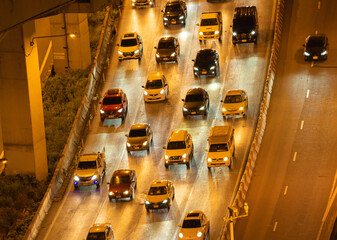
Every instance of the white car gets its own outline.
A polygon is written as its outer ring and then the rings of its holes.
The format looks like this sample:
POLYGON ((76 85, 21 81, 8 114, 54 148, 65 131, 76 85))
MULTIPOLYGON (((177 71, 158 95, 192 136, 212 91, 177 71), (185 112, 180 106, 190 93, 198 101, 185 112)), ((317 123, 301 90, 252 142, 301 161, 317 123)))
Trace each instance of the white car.
POLYGON ((206 239, 209 234, 210 228, 210 223, 208 219, 205 214, 201 211, 191 211, 186 214, 182 224, 178 225, 180 228, 178 235, 178 239, 180 240, 201 239, 206 239))
POLYGON ((175 191, 173 183, 169 180, 157 180, 152 182, 149 190, 146 197, 145 204, 146 211, 149 212, 150 209, 158 209, 167 208, 169 212, 169 210, 173 200, 175 196, 175 191))
POLYGON ((163 101, 167 99, 169 94, 169 87, 166 79, 163 73, 164 72, 157 71, 155 72, 151 72, 148 77, 145 86, 141 86, 144 88, 144 101, 146 102, 159 101, 163 101))

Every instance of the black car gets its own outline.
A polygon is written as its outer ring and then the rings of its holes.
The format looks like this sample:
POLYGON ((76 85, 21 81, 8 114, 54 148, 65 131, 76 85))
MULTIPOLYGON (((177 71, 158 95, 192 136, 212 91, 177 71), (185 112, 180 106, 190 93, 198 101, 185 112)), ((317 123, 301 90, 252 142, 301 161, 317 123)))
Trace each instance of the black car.
POLYGON ((159 40, 158 45, 158 47, 154 47, 156 50, 157 48, 156 55, 156 61, 157 63, 161 62, 165 62, 172 61, 178 62, 178 58, 180 54, 180 48, 179 43, 177 38, 173 37, 163 37, 159 40))
POLYGON ((186 25, 187 11, 186 3, 184 1, 180 0, 168 0, 165 7, 165 9, 161 11, 164 13, 163 18, 163 23, 165 27, 169 25, 183 24, 184 26, 186 25))
POLYGON ((238 7, 234 9, 233 25, 231 26, 233 29, 232 38, 232 42, 235 46, 236 43, 241 43, 252 42, 257 43, 258 31, 258 19, 257 10, 255 6, 248 6, 246 7, 238 7))
POLYGON ((187 93, 185 99, 181 100, 184 101, 183 110, 183 116, 185 117, 188 115, 203 115, 207 116, 209 109, 209 96, 206 90, 202 88, 191 88, 187 93))
POLYGON ((194 70, 194 76, 197 77, 201 75, 212 76, 216 77, 220 72, 219 63, 219 56, 217 51, 212 49, 202 49, 197 52, 197 55, 195 60, 191 60, 195 62, 194 63, 193 72, 194 70))
POLYGON ((310 35, 306 38, 304 46, 304 60, 308 61, 315 60, 325 60, 327 59, 328 51, 328 39, 326 35, 324 34, 320 34, 318 35, 310 35))

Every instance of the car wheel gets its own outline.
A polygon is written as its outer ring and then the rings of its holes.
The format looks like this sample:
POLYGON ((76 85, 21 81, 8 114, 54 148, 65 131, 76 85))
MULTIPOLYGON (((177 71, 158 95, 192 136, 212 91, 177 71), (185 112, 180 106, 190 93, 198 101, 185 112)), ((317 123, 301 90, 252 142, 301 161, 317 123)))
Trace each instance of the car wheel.
POLYGON ((168 205, 167 209, 169 212, 170 208, 170 205, 168 205))
POLYGON ((232 42, 233 45, 236 45, 236 42, 232 42))
POLYGON ((101 122, 104 122, 104 118, 101 118, 101 122))
POLYGON ((125 115, 123 115, 121 119, 122 123, 124 123, 125 119, 125 115))
POLYGON ((165 168, 168 169, 168 165, 166 164, 165 163, 165 168))
POLYGON ((209 167, 207 167, 210 172, 211 168, 209 167))
POLYGON ((174 192, 172 199, 173 201, 175 197, 175 193, 174 192))
POLYGON ((119 62, 122 62, 122 59, 119 59, 119 62))
POLYGON ((77 190, 79 190, 79 186, 78 185, 74 185, 74 189, 77 190))
POLYGON ((187 164, 186 162, 187 169, 190 169, 190 160, 187 164))
POLYGON ((183 117, 186 118, 187 116, 187 114, 183 114, 183 117))
POLYGON ((150 211, 147 207, 146 210, 148 214, 150 211))
POLYGON ((96 185, 96 189, 100 189, 100 184, 99 181, 96 185))

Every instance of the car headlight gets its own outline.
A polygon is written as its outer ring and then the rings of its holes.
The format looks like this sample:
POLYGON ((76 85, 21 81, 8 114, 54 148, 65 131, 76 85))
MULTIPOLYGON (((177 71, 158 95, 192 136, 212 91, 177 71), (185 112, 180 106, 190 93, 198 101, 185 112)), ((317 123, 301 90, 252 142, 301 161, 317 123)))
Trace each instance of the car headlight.
POLYGON ((241 111, 245 108, 242 107, 240 107, 239 110, 241 111))
POLYGON ((224 157, 224 161, 228 161, 228 157, 224 157))
POLYGON ((130 146, 132 145, 128 142, 126 143, 129 148, 130 146))
POLYGON ((166 200, 162 201, 163 204, 166 204, 168 201, 168 199, 164 199, 166 200))
POLYGON ((161 56, 157 53, 156 52, 156 57, 159 58, 161 56))
POLYGON ((192 68, 196 71, 198 71, 200 69, 197 67, 192 68))
POLYGON ((202 236, 202 232, 199 231, 197 234, 197 237, 201 237, 202 236))
POLYGON ((305 51, 304 54, 306 56, 310 56, 310 53, 309 53, 305 51))
POLYGON ((109 194, 110 196, 114 195, 114 193, 110 191, 109 194))
POLYGON ((129 190, 125 190, 123 193, 124 195, 128 195, 129 194, 129 190))
POLYGON ((214 70, 215 68, 215 66, 213 66, 209 68, 211 69, 209 70, 214 70))
POLYGON ((327 54, 327 51, 325 50, 320 54, 323 56, 327 54))
POLYGON ((180 232, 178 235, 180 238, 183 238, 183 233, 180 232))
POLYGON ((214 35, 219 34, 219 31, 217 29, 214 33, 216 34, 214 35))
POLYGON ((118 51, 119 56, 120 55, 123 55, 123 52, 122 51, 118 51))
POLYGON ((97 175, 93 175, 91 178, 91 180, 93 180, 97 179, 97 175))
POLYGON ((150 202, 146 200, 145 203, 147 205, 151 204, 150 203, 150 202))
POLYGON ((222 108, 222 111, 225 112, 226 110, 226 108, 222 108))
POLYGON ((251 32, 251 35, 255 35, 255 31, 253 29, 251 32))
POLYGON ((205 108, 205 106, 202 106, 198 109, 200 110, 204 110, 205 108))
POLYGON ((237 33, 235 32, 234 31, 232 35, 234 36, 237 36, 237 33))
POLYGON ((203 35, 203 32, 199 32, 199 35, 203 35))
POLYGON ((164 89, 162 89, 159 94, 163 94, 165 92, 164 89))
POLYGON ((80 180, 78 176, 75 176, 74 179, 75 181, 79 181, 80 180))
POLYGON ((134 54, 137 54, 139 51, 139 49, 138 49, 134 51, 134 54))
POLYGON ((132 2, 136 2, 136 0, 132 0, 132 2))
POLYGON ((207 159, 208 162, 212 162, 212 159, 210 158, 207 159))
POLYGON ((148 144, 148 141, 145 141, 145 143, 144 141, 142 145, 145 146, 148 144))
POLYGON ((174 57, 176 54, 174 51, 171 55, 171 57, 174 57))
POLYGON ((179 17, 179 20, 183 20, 184 19, 184 15, 183 15, 179 17))
POLYGON ((164 21, 168 21, 168 18, 164 17, 163 19, 164 21))
POLYGON ((123 108, 120 108, 117 112, 121 113, 122 111, 123 113, 123 108))
POLYGON ((165 155, 165 159, 169 159, 169 156, 167 155, 165 155))
POLYGON ((106 112, 104 110, 100 110, 100 113, 103 114, 106 112))
POLYGON ((186 112, 188 111, 188 109, 184 107, 183 106, 183 111, 186 112))
POLYGON ((148 92, 144 90, 144 95, 146 95, 147 97, 148 93, 148 92))
POLYGON ((186 158, 187 154, 186 153, 182 155, 182 158, 186 158))

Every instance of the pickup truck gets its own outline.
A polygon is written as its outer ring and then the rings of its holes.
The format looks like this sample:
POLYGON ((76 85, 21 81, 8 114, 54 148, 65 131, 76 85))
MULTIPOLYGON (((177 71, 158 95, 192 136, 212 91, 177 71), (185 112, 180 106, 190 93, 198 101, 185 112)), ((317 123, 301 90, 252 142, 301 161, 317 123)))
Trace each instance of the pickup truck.
POLYGON ((200 23, 201 24, 197 24, 199 27, 199 41, 210 39, 219 39, 219 41, 221 41, 222 29, 222 13, 220 12, 203 12, 201 16, 200 23))

